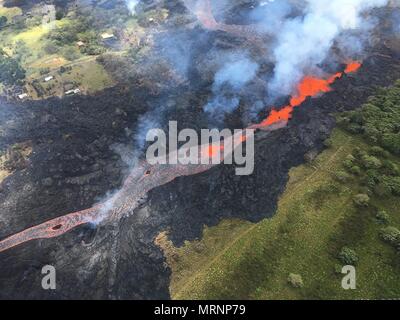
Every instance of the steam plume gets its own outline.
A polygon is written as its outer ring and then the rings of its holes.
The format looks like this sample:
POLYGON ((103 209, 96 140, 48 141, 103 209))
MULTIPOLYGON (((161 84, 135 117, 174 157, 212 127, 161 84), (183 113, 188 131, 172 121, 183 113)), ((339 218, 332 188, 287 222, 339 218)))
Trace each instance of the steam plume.
MULTIPOLYGON (((370 23, 361 15, 365 11, 377 7, 383 6, 387 4, 389 0, 333 0, 329 1, 313 0, 306 0, 303 15, 292 18, 286 18, 280 26, 280 30, 275 32, 276 38, 276 46, 273 51, 273 55, 276 63, 273 80, 269 83, 269 90, 281 94, 288 94, 292 93, 294 85, 300 81, 304 74, 313 70, 307 70, 311 66, 315 68, 326 59, 335 39, 341 34, 343 40, 347 39, 342 35, 347 31, 353 31, 364 32, 370 29, 370 23)), ((353 48, 359 52, 360 46, 360 42, 353 48)), ((286 10, 275 10, 281 15, 286 10)), ((350 41, 344 41, 349 46, 350 41)), ((282 1, 286 5, 286 1, 282 1)))
POLYGON ((238 53, 240 54, 235 54, 225 57, 227 61, 225 63, 216 73, 212 90, 213 92, 213 97, 204 108, 204 111, 208 113, 210 117, 218 122, 223 120, 224 115, 233 111, 238 107, 240 101, 239 94, 246 84, 250 82, 256 75, 259 68, 258 64, 254 62, 244 54, 238 53))
POLYGON ((141 0, 125 0, 128 8, 130 11, 133 16, 136 12, 136 8, 140 1, 141 0))

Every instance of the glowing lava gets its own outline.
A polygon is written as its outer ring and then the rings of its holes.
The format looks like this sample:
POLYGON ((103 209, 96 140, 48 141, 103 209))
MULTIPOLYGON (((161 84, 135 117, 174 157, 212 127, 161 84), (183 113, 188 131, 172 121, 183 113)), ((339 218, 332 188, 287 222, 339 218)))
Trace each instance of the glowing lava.
POLYGON ((356 61, 348 63, 346 68, 344 72, 347 73, 353 73, 358 71, 362 65, 360 62, 356 61))
POLYGON ((347 64, 344 72, 337 73, 331 76, 326 79, 309 76, 304 77, 303 79, 297 87, 297 93, 290 100, 290 104, 278 110, 273 108, 267 118, 259 124, 251 126, 254 129, 262 129, 280 122, 287 122, 291 119, 294 108, 299 106, 309 97, 314 97, 332 90, 331 85, 345 74, 353 73, 359 70, 362 64, 359 62, 355 61, 347 64))

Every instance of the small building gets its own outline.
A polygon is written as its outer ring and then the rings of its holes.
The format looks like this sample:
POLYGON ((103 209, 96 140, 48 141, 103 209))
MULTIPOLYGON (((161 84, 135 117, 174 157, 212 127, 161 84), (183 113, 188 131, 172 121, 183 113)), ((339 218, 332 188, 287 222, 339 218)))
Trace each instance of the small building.
POLYGON ((72 89, 65 92, 65 95, 69 95, 78 94, 81 92, 79 88, 75 88, 77 89, 72 89))
POLYGON ((119 48, 119 44, 118 37, 115 35, 111 33, 105 33, 101 34, 102 41, 104 46, 118 50, 119 48))
POLYGON ((115 35, 111 33, 103 33, 102 35, 101 33, 101 38, 104 40, 109 40, 115 38, 115 35))
POLYGON ((83 41, 79 41, 76 43, 79 48, 85 46, 85 43, 83 41))
POLYGON ((48 76, 43 79, 45 80, 43 81, 48 82, 54 79, 54 77, 52 76, 48 76))
POLYGON ((30 96, 26 93, 21 93, 23 94, 19 94, 18 97, 20 100, 23 100, 29 97, 30 96))

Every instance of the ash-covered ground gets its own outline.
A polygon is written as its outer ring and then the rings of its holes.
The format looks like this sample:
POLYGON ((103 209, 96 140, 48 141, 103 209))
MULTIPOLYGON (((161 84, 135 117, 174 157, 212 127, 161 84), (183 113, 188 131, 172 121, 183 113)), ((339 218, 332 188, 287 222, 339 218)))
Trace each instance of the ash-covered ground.
MULTIPOLYGON (((235 176, 234 166, 220 165, 202 174, 181 178, 151 191, 141 206, 122 219, 109 224, 82 226, 57 238, 29 242, 0 253, 0 299, 24 298, 43 299, 169 299, 169 271, 161 249, 154 244, 155 237, 166 229, 174 243, 180 246, 184 241, 200 237, 204 225, 216 225, 221 219, 234 217, 254 221, 274 215, 278 198, 285 188, 289 169, 304 162, 305 155, 319 152, 335 125, 334 112, 358 108, 379 86, 388 86, 400 77, 400 50, 397 39, 382 31, 366 50, 363 66, 357 74, 346 75, 331 86, 334 90, 320 97, 307 100, 294 114, 287 127, 273 132, 258 132, 256 136, 255 171, 251 176, 235 176), (57 271, 57 289, 46 291, 41 286, 43 265, 53 265, 57 271)), ((179 31, 167 29, 173 38, 187 39, 191 54, 185 64, 184 80, 180 82, 179 69, 177 79, 172 86, 156 72, 145 75, 147 70, 138 75, 150 78, 152 84, 140 86, 131 79, 96 95, 48 99, 43 101, 19 103, 2 99, 0 113, 0 146, 3 150, 16 143, 29 141, 33 150, 27 163, 2 182, 0 190, 0 239, 29 227, 68 213, 90 207, 120 187, 129 170, 130 160, 139 152, 132 147, 134 139, 140 134, 140 122, 157 111, 160 105, 168 105, 159 124, 165 126, 167 120, 177 120, 180 127, 200 128, 209 126, 210 122, 202 109, 213 94, 214 56, 216 52, 247 51, 252 57, 268 53, 268 46, 261 46, 256 42, 220 31, 211 32, 192 25, 179 31), (155 91, 152 81, 156 78, 160 83, 155 91)), ((240 107, 227 116, 222 125, 231 128, 243 128, 249 124, 252 105, 266 94, 263 77, 257 77, 242 90, 240 107)), ((149 64, 161 55, 157 50, 157 41, 162 44, 165 34, 156 36, 154 53, 149 59, 149 64)), ((268 59, 260 58, 261 73, 268 74, 273 68, 268 59)), ((236 24, 242 11, 239 5, 226 20, 236 24)), ((385 19, 388 9, 383 9, 375 14, 385 19)))

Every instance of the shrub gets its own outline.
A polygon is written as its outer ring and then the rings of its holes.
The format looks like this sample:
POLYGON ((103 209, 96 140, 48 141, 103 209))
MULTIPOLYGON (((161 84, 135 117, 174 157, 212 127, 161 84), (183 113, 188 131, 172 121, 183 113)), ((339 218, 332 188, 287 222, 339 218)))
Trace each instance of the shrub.
POLYGON ((17 60, 6 55, 0 49, 0 82, 4 83, 6 85, 13 85, 18 84, 24 79, 25 79, 26 72, 21 66, 17 60))
POLYGON ((357 160, 356 159, 352 154, 350 154, 346 157, 346 161, 348 161, 353 163, 357 160))
POLYGON ((382 145, 387 149, 395 154, 399 155, 400 153, 400 134, 398 133, 387 133, 389 134, 385 134, 382 139, 382 145))
POLYGON ((364 184, 370 188, 374 188, 379 182, 380 180, 379 178, 380 176, 377 170, 367 170, 366 175, 363 180, 364 184))
POLYGON ((400 172, 398 166, 396 164, 389 160, 384 160, 383 163, 384 168, 386 173, 390 175, 397 176, 399 176, 400 174, 400 172))
POLYGON ((355 196, 354 196, 353 200, 354 204, 360 207, 367 207, 369 206, 370 198, 367 194, 359 194, 355 196))
POLYGON ((378 212, 376 215, 376 218, 379 223, 385 224, 389 223, 389 221, 390 219, 388 214, 383 210, 379 211, 378 212))
POLYGON ((362 157, 362 163, 366 168, 371 169, 378 169, 382 167, 382 162, 377 158, 373 156, 366 155, 362 157))
POLYGON ((356 147, 353 152, 353 156, 357 159, 361 159, 363 155, 364 156, 366 154, 365 151, 364 152, 361 148, 357 147, 356 147))
POLYGON ((349 174, 345 173, 347 172, 341 171, 337 171, 339 172, 336 172, 334 176, 336 180, 343 183, 344 182, 348 181, 350 178, 349 174))
POLYGON ((334 268, 334 272, 337 274, 342 274, 342 272, 343 266, 339 264, 335 264, 334 268))
POLYGON ((42 75, 45 75, 49 73, 50 72, 50 68, 48 67, 44 67, 46 68, 41 68, 39 72, 41 76, 42 75))
POLYGON ((374 146, 370 148, 370 151, 372 155, 381 157, 385 157, 387 156, 387 152, 382 148, 378 146, 374 146))
POLYGON ((353 266, 357 264, 359 260, 358 256, 355 251, 347 247, 343 247, 340 252, 338 256, 339 259, 343 264, 348 265, 353 265, 353 266))
POLYGON ((383 228, 380 233, 382 240, 393 245, 397 245, 397 244, 400 239, 400 230, 397 229, 397 228, 390 226, 389 227, 383 228))
POLYGON ((384 176, 382 178, 382 184, 385 185, 386 188, 390 189, 393 195, 400 196, 400 177, 384 176))
POLYGON ((359 166, 352 166, 349 170, 349 172, 356 175, 360 175, 361 174, 361 170, 359 166))
POLYGON ((79 56, 79 54, 77 50, 73 47, 68 47, 63 50, 62 54, 67 60, 71 61, 76 60, 79 56))
POLYGON ((0 16, 0 27, 2 27, 6 25, 8 21, 7 17, 3 16, 0 16))
POLYGON ((297 274, 293 274, 291 273, 288 278, 288 282, 292 287, 296 288, 300 288, 304 286, 303 280, 301 276, 297 274))
POLYGON ((58 46, 54 43, 50 41, 49 41, 44 45, 44 49, 46 53, 50 54, 54 54, 58 52, 60 47, 58 46))
POLYGON ((346 160, 343 161, 343 165, 346 169, 350 170, 353 166, 354 165, 354 161, 351 161, 346 159, 346 160))
POLYGON ((65 16, 63 11, 59 10, 57 10, 56 13, 56 20, 59 20, 63 19, 64 15, 65 16))
POLYGON ((354 123, 350 123, 347 127, 347 129, 350 133, 357 134, 361 133, 363 132, 362 127, 361 125, 354 123))
POLYGON ((377 195, 381 197, 387 197, 391 195, 392 193, 391 189, 385 184, 384 183, 380 183, 374 187, 374 193, 377 195))

